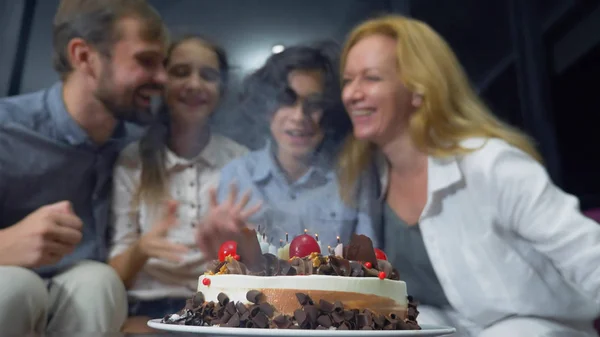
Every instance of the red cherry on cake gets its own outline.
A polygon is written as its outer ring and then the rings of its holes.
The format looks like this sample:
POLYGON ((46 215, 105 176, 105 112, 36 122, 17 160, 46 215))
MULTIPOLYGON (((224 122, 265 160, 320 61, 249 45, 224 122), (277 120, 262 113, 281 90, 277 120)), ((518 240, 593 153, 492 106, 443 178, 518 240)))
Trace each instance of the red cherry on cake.
POLYGON ((371 262, 367 262, 363 265, 368 269, 371 269, 372 267, 372 266, 371 262))
POLYGON ((202 283, 205 286, 209 286, 211 284, 211 280, 208 278, 203 278, 202 283))
POLYGON ((379 279, 384 280, 386 277, 387 276, 385 272, 384 271, 380 271, 378 275, 379 279))
POLYGON ((236 256, 237 254, 237 242, 233 241, 225 241, 221 246, 219 250, 218 257, 220 262, 224 262, 226 257, 229 256, 236 256))
POLYGON ((310 235, 306 234, 302 234, 294 238, 290 244, 289 249, 289 254, 290 258, 295 257, 302 258, 307 256, 313 253, 321 253, 320 247, 317 241, 310 235))
POLYGON ((381 249, 375 248, 374 247, 376 258, 379 260, 387 260, 387 256, 381 249))

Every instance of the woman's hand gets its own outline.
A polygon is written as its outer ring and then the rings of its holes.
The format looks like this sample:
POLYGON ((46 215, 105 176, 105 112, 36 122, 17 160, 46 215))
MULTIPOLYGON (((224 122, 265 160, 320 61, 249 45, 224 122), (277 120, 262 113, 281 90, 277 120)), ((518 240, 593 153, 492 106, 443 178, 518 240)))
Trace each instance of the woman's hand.
POLYGON ((221 244, 226 241, 234 239, 239 233, 242 228, 246 227, 248 219, 260 210, 262 203, 246 208, 251 196, 251 191, 245 192, 237 203, 238 189, 235 183, 231 183, 228 198, 219 204, 217 198, 217 193, 214 188, 209 190, 210 200, 210 205, 209 212, 200 223, 196 235, 196 242, 201 252, 203 253, 206 260, 215 259, 218 255, 218 251, 221 244))

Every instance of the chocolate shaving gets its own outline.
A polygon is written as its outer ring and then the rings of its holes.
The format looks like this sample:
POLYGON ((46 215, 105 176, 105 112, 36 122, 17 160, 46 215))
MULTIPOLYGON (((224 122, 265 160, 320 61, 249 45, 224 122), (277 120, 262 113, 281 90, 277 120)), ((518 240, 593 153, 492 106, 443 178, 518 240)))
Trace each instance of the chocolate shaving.
POLYGON ((194 309, 196 307, 198 307, 205 303, 205 297, 203 293, 201 292, 197 292, 193 295, 192 300, 194 309))
POLYGON ((227 295, 221 292, 222 293, 219 293, 217 297, 218 303, 222 306, 224 306, 228 304, 229 303, 229 299, 227 295))
POLYGON ((232 315, 237 312, 236 304, 233 303, 235 302, 229 302, 225 307, 225 312, 231 315, 232 315))
POLYGON ((407 318, 403 319, 393 312, 386 315, 376 314, 368 309, 345 309, 341 301, 331 303, 322 299, 317 306, 309 295, 304 293, 297 293, 296 296, 302 307, 294 312, 293 317, 277 313, 272 305, 264 301, 264 295, 258 291, 254 290, 247 293, 247 298, 261 302, 248 305, 238 302, 231 301, 225 293, 218 293, 217 302, 206 302, 201 292, 196 293, 191 299, 187 300, 184 308, 175 314, 166 316, 162 319, 162 323, 179 325, 208 326, 219 325, 225 327, 296 329, 318 329, 361 330, 420 330, 421 328, 416 320, 418 315, 417 304, 412 297, 408 296, 408 302, 407 318))
POLYGON ((258 304, 264 301, 264 296, 262 293, 262 292, 255 290, 249 290, 246 295, 246 299, 250 302, 256 304, 258 304))
POLYGON ((248 310, 246 306, 241 302, 237 302, 235 305, 237 312, 239 312, 240 314, 244 314, 249 311, 248 310))

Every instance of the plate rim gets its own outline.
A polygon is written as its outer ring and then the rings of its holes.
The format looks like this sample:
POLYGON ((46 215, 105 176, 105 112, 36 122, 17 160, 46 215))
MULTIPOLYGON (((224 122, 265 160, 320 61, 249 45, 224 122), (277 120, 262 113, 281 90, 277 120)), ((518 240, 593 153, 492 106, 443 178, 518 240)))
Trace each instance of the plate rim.
MULTIPOLYGON (((152 319, 147 322, 148 327, 166 331, 224 335, 254 336, 259 334, 257 330, 261 331, 260 335, 277 336, 289 336, 293 335, 300 336, 334 336, 338 334, 341 336, 359 336, 363 335, 367 332, 363 330, 292 330, 296 333, 277 333, 277 331, 291 331, 287 329, 246 329, 229 327, 199 326, 190 326, 162 323, 160 318, 158 319, 152 319), (207 329, 207 331, 189 332, 190 327, 200 329, 207 329), (164 329, 164 327, 169 327, 169 329, 164 329), (265 330, 270 332, 265 334, 265 330)), ((435 334, 440 336, 452 334, 456 332, 456 328, 449 326, 423 324, 421 330, 371 330, 366 334, 370 336, 402 336, 397 332, 406 331, 404 332, 412 331, 416 333, 421 332, 430 333, 435 334)))

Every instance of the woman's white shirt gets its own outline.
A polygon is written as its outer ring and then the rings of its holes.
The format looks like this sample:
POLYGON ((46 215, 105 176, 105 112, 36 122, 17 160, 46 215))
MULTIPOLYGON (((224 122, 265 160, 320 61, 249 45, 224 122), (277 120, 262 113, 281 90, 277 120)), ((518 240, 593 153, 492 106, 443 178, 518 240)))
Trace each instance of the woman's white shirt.
MULTIPOLYGON (((574 321, 591 321, 600 315, 600 225, 580 213, 578 198, 566 193, 553 184, 543 166, 522 151, 499 139, 469 139, 461 145, 476 150, 466 155, 442 159, 430 157, 428 164, 428 201, 419 221, 424 241, 430 260, 451 305, 464 317, 482 327, 512 315, 526 315, 574 321)), ((389 167, 381 156, 379 162, 382 191, 387 191, 389 167)))
MULTIPOLYGON (((177 217, 178 223, 167 234, 168 240, 188 246, 192 250, 181 263, 177 264, 153 258, 149 259, 129 290, 129 295, 141 299, 151 299, 163 297, 187 297, 196 292, 198 277, 203 273, 202 256, 196 248, 194 240, 197 221, 206 213, 209 203, 208 189, 218 187, 221 168, 233 159, 248 152, 247 148, 221 135, 213 133, 208 144, 199 155, 192 159, 181 158, 167 148, 165 159, 165 166, 169 178, 168 191, 171 197, 178 202, 177 217)), ((134 209, 132 203, 140 179, 141 169, 141 160, 139 154, 139 142, 134 142, 122 151, 115 167, 111 219, 112 235, 110 259, 124 252, 143 234, 150 231, 165 209, 144 203, 134 209)))

